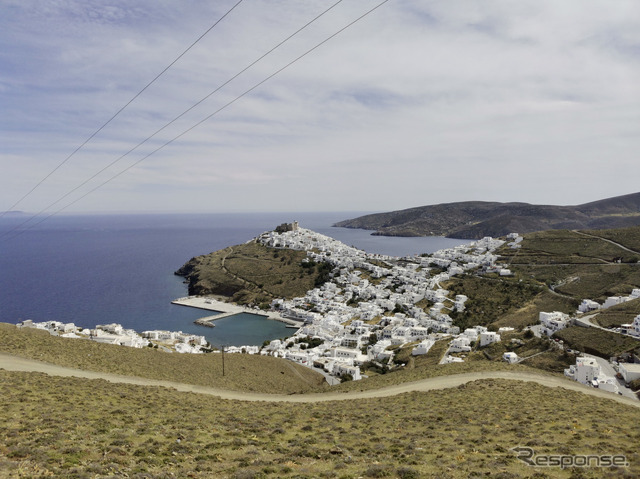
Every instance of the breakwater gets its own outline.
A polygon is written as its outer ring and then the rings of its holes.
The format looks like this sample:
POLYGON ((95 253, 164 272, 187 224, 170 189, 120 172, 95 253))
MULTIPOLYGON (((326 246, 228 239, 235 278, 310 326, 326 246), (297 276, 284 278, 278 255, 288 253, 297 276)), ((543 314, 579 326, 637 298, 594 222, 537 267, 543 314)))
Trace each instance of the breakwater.
POLYGON ((172 300, 172 304, 206 310, 221 313, 197 319, 195 323, 201 325, 213 327, 213 321, 243 313, 250 314, 286 323, 288 327, 295 328, 301 327, 304 323, 288 318, 286 318, 275 312, 267 312, 257 309, 232 304, 217 300, 213 298, 200 296, 191 296, 172 300))

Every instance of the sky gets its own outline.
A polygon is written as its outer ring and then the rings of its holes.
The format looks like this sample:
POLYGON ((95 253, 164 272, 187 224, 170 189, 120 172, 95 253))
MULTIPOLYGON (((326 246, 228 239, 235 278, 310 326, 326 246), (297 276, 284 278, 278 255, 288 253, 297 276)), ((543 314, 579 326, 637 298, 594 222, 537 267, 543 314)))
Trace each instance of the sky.
POLYGON ((185 54, 77 152, 72 153, 239 1, 195 0, 0 0, 0 211, 11 209, 36 213, 143 212, 388 211, 438 203, 474 200, 573 205, 639 191, 640 113, 640 2, 633 0, 408 1, 390 0, 332 38, 328 39, 382 1, 344 0, 232 81, 226 82, 338 1, 243 0, 185 54), (218 91, 130 153, 132 149, 219 87, 218 91))

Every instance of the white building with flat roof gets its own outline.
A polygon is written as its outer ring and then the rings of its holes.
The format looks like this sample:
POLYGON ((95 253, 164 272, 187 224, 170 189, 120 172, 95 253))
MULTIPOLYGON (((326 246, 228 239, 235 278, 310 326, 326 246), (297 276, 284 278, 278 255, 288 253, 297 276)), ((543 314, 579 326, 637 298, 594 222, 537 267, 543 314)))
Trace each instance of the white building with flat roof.
POLYGON ((640 364, 630 363, 619 363, 618 369, 624 380, 628 383, 637 379, 640 379, 640 364))
POLYGON ((516 363, 519 359, 518 355, 514 352, 505 352, 503 355, 503 360, 511 364, 516 363))
POLYGON ((500 342, 501 338, 499 334, 495 332, 488 331, 486 332, 482 332, 480 335, 480 346, 483 347, 491 344, 496 342, 500 342))
POLYGON ((629 324, 621 324, 621 333, 637 337, 640 337, 640 315, 635 317, 633 322, 629 324))
POLYGON ((593 385, 594 379, 601 375, 601 369, 596 359, 592 357, 581 356, 576 359, 576 364, 569 367, 569 369, 565 369, 565 375, 585 385, 593 385))
POLYGON ((544 335, 551 336, 556 332, 565 328, 570 324, 570 319, 568 315, 561 312, 556 311, 554 312, 539 312, 539 320, 542 326, 541 331, 544 335))

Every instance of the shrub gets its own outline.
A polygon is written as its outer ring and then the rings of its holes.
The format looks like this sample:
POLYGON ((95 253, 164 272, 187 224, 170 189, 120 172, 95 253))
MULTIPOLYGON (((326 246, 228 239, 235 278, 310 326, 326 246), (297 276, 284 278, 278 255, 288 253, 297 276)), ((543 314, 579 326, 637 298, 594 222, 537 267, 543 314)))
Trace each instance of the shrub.
POLYGON ((407 467, 401 467, 397 470, 397 474, 400 479, 417 479, 420 477, 419 473, 415 470, 411 468, 407 467))
POLYGON ((392 476, 392 470, 390 466, 379 464, 374 464, 369 467, 364 473, 365 477, 380 478, 392 476))

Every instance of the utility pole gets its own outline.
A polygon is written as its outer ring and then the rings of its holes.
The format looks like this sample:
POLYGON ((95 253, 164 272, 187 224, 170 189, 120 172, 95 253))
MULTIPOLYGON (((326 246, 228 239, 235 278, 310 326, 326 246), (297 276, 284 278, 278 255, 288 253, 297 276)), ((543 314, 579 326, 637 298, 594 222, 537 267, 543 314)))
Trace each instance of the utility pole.
POLYGON ((223 378, 225 375, 225 366, 224 355, 225 347, 223 344, 222 349, 222 368, 222 372, 223 378))

